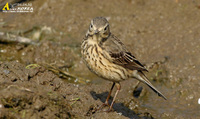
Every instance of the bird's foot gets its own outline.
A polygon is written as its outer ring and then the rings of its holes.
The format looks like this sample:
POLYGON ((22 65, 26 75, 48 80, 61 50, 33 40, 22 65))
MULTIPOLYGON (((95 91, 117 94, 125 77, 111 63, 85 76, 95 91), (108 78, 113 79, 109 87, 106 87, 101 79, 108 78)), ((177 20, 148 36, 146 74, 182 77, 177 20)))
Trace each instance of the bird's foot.
POLYGON ((96 109, 99 110, 101 110, 103 107, 108 106, 110 107, 111 106, 107 103, 109 102, 106 102, 104 103, 96 109))
POLYGON ((113 109, 112 108, 108 103, 109 102, 106 102, 104 103, 96 109, 99 110, 101 110, 105 112, 109 112, 113 109), (110 107, 106 110, 102 110, 103 106, 104 108, 106 106, 110 107))
POLYGON ((105 112, 109 112, 112 111, 112 107, 109 106, 109 109, 105 110, 105 112))

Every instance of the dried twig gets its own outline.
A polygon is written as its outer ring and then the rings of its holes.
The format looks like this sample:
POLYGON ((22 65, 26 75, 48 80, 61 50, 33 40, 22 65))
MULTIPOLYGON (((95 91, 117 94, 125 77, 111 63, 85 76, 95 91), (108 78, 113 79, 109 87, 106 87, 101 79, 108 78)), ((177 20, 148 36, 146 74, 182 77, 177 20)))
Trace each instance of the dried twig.
POLYGON ((7 43, 14 43, 29 44, 34 44, 36 43, 32 40, 28 38, 23 37, 8 33, 0 32, 0 42, 7 43))
POLYGON ((49 70, 53 72, 59 76, 63 78, 70 78, 74 79, 74 83, 78 83, 85 84, 90 82, 90 80, 79 77, 69 73, 70 72, 68 72, 61 70, 60 69, 53 66, 49 64, 45 64, 47 65, 45 67, 49 70))
POLYGON ((33 91, 27 88, 21 86, 15 85, 10 85, 8 86, 7 86, 6 90, 11 88, 14 87, 15 87, 21 90, 29 92, 33 92, 33 91))

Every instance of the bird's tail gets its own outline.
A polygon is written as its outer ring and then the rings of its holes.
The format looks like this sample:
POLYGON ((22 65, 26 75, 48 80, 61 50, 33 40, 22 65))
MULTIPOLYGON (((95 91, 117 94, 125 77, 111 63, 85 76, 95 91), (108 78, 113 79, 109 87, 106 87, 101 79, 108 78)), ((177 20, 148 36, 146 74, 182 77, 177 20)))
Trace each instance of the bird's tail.
POLYGON ((165 99, 166 100, 168 99, 159 91, 155 88, 144 74, 143 72, 135 70, 136 71, 138 72, 134 72, 133 76, 135 76, 133 77, 144 83, 148 85, 154 92, 158 94, 158 96, 159 96, 165 99))

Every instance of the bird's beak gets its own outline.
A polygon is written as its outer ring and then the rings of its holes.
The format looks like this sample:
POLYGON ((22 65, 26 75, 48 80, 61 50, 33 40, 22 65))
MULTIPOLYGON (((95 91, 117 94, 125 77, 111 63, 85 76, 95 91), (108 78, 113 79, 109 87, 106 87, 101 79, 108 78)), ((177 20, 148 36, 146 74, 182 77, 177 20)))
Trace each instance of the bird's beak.
POLYGON ((98 34, 99 32, 98 28, 96 31, 95 29, 95 34, 98 34))

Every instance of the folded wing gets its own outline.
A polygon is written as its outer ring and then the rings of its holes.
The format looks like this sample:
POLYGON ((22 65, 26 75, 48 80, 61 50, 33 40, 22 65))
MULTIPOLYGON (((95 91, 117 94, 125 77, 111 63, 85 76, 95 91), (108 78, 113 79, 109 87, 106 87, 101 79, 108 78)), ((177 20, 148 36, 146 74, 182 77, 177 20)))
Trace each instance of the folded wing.
POLYGON ((102 42, 101 43, 101 47, 108 53, 109 53, 110 58, 107 58, 111 61, 116 64, 128 69, 133 70, 147 71, 147 70, 133 55, 126 49, 124 45, 118 38, 113 35, 110 35, 108 39, 102 42))

